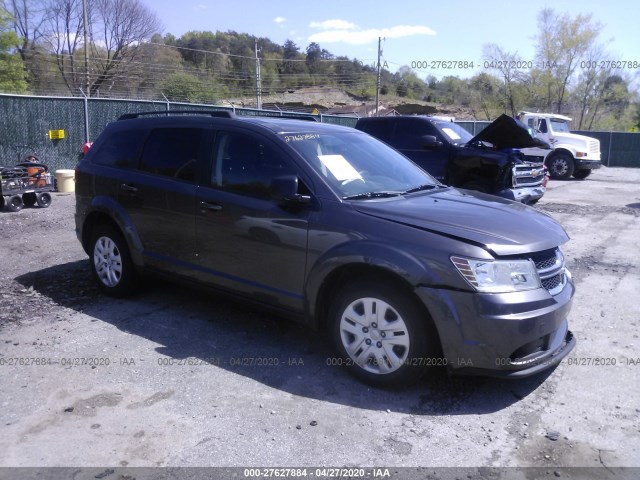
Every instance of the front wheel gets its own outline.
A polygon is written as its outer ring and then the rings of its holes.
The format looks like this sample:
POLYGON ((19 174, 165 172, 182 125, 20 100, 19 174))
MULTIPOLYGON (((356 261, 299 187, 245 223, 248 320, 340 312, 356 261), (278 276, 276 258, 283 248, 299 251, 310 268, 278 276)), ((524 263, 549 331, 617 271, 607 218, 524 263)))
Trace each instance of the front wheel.
POLYGON ((587 179, 585 178, 589 177, 593 170, 589 169, 581 169, 574 172, 573 175, 574 178, 580 180, 587 179))
POLYGON ((409 384, 419 379, 427 367, 436 364, 437 346, 437 334, 431 320, 412 295, 404 291, 379 282, 366 281, 345 289, 336 300, 330 317, 333 340, 340 358, 340 364, 345 365, 353 375, 368 384, 381 388, 409 384))
POLYGON ((575 167, 573 158, 566 154, 562 153, 554 155, 551 159, 548 160, 547 165, 550 175, 552 179, 565 180, 573 175, 575 167))
POLYGON ((137 276, 126 241, 118 229, 109 225, 101 225, 96 228, 91 245, 91 267, 92 273, 100 289, 107 294, 116 297, 123 297, 132 294, 137 286, 137 276))

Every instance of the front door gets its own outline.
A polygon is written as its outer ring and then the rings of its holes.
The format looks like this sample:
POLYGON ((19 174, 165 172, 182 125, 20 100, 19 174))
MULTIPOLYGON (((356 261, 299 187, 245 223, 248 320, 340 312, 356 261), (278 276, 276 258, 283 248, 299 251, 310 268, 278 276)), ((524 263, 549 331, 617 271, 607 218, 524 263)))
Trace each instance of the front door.
POLYGON ((196 211, 196 235, 199 271, 202 280, 217 283, 225 288, 261 301, 300 311, 303 305, 303 286, 306 263, 309 211, 283 209, 274 186, 279 178, 296 175, 296 171, 285 150, 264 138, 241 132, 227 131, 217 133, 209 184, 198 188, 196 211))

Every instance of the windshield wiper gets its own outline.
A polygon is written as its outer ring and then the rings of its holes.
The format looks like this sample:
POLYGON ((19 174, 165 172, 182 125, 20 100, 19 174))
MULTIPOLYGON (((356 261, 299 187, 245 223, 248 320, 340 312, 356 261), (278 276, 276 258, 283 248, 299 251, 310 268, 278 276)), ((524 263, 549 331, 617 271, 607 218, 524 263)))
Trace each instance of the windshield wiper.
POLYGON ((435 188, 445 187, 443 186, 445 185, 437 184, 424 184, 407 190, 403 192, 403 194, 407 194, 414 193, 420 191, 431 190, 435 188))
POLYGON ((400 195, 400 192, 384 191, 379 192, 369 192, 353 195, 343 197, 344 200, 357 200, 362 199, 381 198, 385 198, 394 197, 400 195))

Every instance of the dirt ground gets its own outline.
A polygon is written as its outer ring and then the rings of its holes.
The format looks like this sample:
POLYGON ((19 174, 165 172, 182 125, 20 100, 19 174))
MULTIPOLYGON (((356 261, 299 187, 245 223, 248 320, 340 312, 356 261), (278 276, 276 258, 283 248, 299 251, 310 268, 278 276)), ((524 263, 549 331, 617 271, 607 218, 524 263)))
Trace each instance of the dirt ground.
MULTIPOLYGON (((572 240, 563 248, 578 288, 569 324, 577 339, 577 348, 553 371, 517 382, 436 375, 413 387, 392 392, 370 389, 348 376, 342 369, 327 364, 332 352, 318 335, 290 323, 211 294, 154 280, 132 299, 115 300, 100 295, 90 279, 87 257, 74 236, 74 194, 55 194, 49 209, 29 208, 18 213, 0 212, 0 227, 0 467, 74 467, 91 473, 87 478, 135 478, 124 470, 134 467, 366 466, 391 468, 420 467, 423 479, 436 467, 475 467, 474 473, 460 478, 505 478, 502 471, 477 477, 478 467, 538 467, 546 478, 633 478, 640 470, 620 470, 616 467, 640 467, 640 302, 640 254, 640 169, 603 168, 584 181, 554 181, 537 207, 562 222, 572 240), (569 467, 595 467, 579 473, 569 467), (104 467, 119 467, 115 474, 104 467)), ((0 478, 16 472, 0 468, 0 478)), ((536 478, 529 470, 517 478, 536 478)))

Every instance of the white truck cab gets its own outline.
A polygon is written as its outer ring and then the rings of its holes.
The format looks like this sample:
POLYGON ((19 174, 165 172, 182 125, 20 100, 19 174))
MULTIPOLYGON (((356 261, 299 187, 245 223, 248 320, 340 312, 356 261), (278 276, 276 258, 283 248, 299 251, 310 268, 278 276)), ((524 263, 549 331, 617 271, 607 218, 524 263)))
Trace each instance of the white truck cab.
POLYGON ((545 163, 553 179, 567 179, 572 176, 577 179, 584 179, 588 177, 593 169, 601 168, 600 141, 594 138, 571 133, 569 129, 569 122, 573 119, 559 114, 543 113, 535 113, 523 111, 518 114, 517 119, 526 124, 534 136, 549 143, 554 150, 546 156, 545 163))

